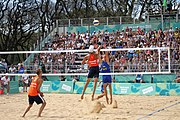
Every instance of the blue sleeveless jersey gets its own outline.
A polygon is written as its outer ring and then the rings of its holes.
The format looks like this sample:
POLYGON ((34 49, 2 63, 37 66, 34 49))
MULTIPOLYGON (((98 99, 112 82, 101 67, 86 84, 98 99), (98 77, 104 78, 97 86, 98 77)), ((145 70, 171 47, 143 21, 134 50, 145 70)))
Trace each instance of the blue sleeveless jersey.
POLYGON ((101 73, 110 73, 110 67, 108 63, 104 61, 102 61, 101 68, 101 73))
MULTIPOLYGON (((102 61, 101 68, 101 73, 110 73, 110 67, 108 63, 104 61, 102 61)), ((106 83, 112 83, 112 80, 111 75, 103 75, 102 78, 103 84, 106 83)), ((103 87, 102 86, 101 91, 103 91, 103 87)))

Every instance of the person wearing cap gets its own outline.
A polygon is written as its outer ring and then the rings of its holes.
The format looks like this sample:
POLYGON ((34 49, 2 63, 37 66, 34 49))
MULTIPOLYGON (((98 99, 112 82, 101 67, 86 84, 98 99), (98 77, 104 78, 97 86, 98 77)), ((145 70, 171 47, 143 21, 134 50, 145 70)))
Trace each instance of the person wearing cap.
POLYGON ((7 72, 5 76, 1 78, 1 82, 3 89, 6 88, 7 90, 7 96, 9 94, 10 86, 10 80, 8 76, 8 74, 7 72))
POLYGON ((89 53, 85 56, 82 62, 82 65, 87 64, 88 64, 89 70, 86 83, 83 90, 81 97, 81 101, 84 97, 84 94, 89 83, 92 78, 94 78, 94 87, 92 95, 92 100, 94 100, 94 96, 96 88, 97 83, 99 76, 99 56, 100 50, 102 46, 101 44, 99 47, 98 46, 96 53, 94 50, 94 45, 90 45, 89 49, 89 53))

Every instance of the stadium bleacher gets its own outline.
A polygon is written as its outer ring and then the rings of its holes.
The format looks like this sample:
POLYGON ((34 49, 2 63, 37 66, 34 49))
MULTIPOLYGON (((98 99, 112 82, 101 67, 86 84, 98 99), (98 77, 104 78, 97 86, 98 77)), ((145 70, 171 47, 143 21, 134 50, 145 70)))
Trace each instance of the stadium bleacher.
MULTIPOLYGON (((125 30, 113 32, 109 33, 108 31, 102 32, 104 31, 95 31, 91 35, 87 32, 77 33, 70 33, 63 34, 55 35, 51 39, 52 42, 47 42, 43 49, 44 50, 48 50, 52 49, 52 50, 75 49, 88 49, 88 46, 91 44, 97 45, 97 42, 105 43, 111 48, 133 48, 140 47, 138 48, 152 47, 150 48, 157 47, 171 47, 171 69, 173 73, 179 74, 179 52, 180 54, 178 41, 179 39, 179 29, 174 29, 176 30, 170 29, 167 31, 157 30, 145 31, 139 27, 136 31, 132 31, 132 29, 127 27, 125 30)), ((114 62, 114 72, 122 72, 126 71, 131 72, 144 72, 149 70, 145 67, 147 65, 150 70, 154 72, 158 71, 157 59, 152 59, 157 57, 157 51, 148 51, 144 52, 130 51, 128 52, 111 52, 110 56, 111 62, 114 62), (141 63, 141 61, 145 61, 146 58, 148 63, 141 63), (139 57, 144 56, 145 57, 139 57)), ((46 66, 48 73, 53 73, 53 70, 56 70, 58 72, 63 72, 61 68, 65 68, 66 73, 74 73, 78 71, 81 72, 87 72, 86 70, 82 70, 81 62, 86 53, 69 53, 65 55, 63 54, 55 55, 45 54, 41 54, 41 60, 46 66), (49 59, 44 59, 47 57, 49 59), (62 62, 65 60, 65 63, 62 62), (58 59, 53 59, 56 58, 58 59)), ((161 70, 167 70, 167 52, 165 52, 161 55, 162 63, 161 70)), ((130 76, 130 78, 126 76, 117 77, 115 78, 121 80, 118 82, 127 82, 133 80, 135 76, 130 76)), ((150 82, 150 77, 145 76, 146 82, 150 82)), ((72 77, 67 77, 66 80, 72 80, 72 77)), ((86 79, 82 76, 80 76, 80 80, 86 79)), ((157 81, 159 82, 165 82, 164 81, 157 81)), ((37 58, 36 56, 34 62, 37 58)), ((164 80, 167 81, 169 80, 164 80)))

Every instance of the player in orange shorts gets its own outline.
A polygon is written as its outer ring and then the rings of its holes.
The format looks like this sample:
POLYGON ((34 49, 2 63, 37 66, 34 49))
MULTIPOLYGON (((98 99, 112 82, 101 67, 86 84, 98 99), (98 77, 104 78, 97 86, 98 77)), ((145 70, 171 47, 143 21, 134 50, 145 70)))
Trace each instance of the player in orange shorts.
POLYGON ((38 117, 40 117, 42 112, 44 109, 46 105, 46 103, 43 97, 43 93, 41 91, 40 93, 40 88, 43 82, 42 77, 42 73, 41 69, 38 69, 36 72, 37 75, 34 77, 31 83, 30 88, 28 93, 29 105, 26 110, 22 117, 25 117, 26 114, 30 109, 33 105, 34 102, 38 103, 36 104, 41 104, 42 102, 42 104, 39 110, 38 117))

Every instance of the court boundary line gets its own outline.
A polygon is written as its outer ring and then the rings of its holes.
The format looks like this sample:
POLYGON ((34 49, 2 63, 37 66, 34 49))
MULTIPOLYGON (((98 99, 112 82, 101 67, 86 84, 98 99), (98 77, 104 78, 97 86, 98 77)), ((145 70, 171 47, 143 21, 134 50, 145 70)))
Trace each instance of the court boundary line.
POLYGON ((147 118, 149 116, 151 116, 158 112, 162 111, 166 109, 174 106, 180 104, 180 101, 179 101, 175 103, 166 107, 161 108, 150 113, 144 116, 137 119, 137 120, 141 120, 147 118))

